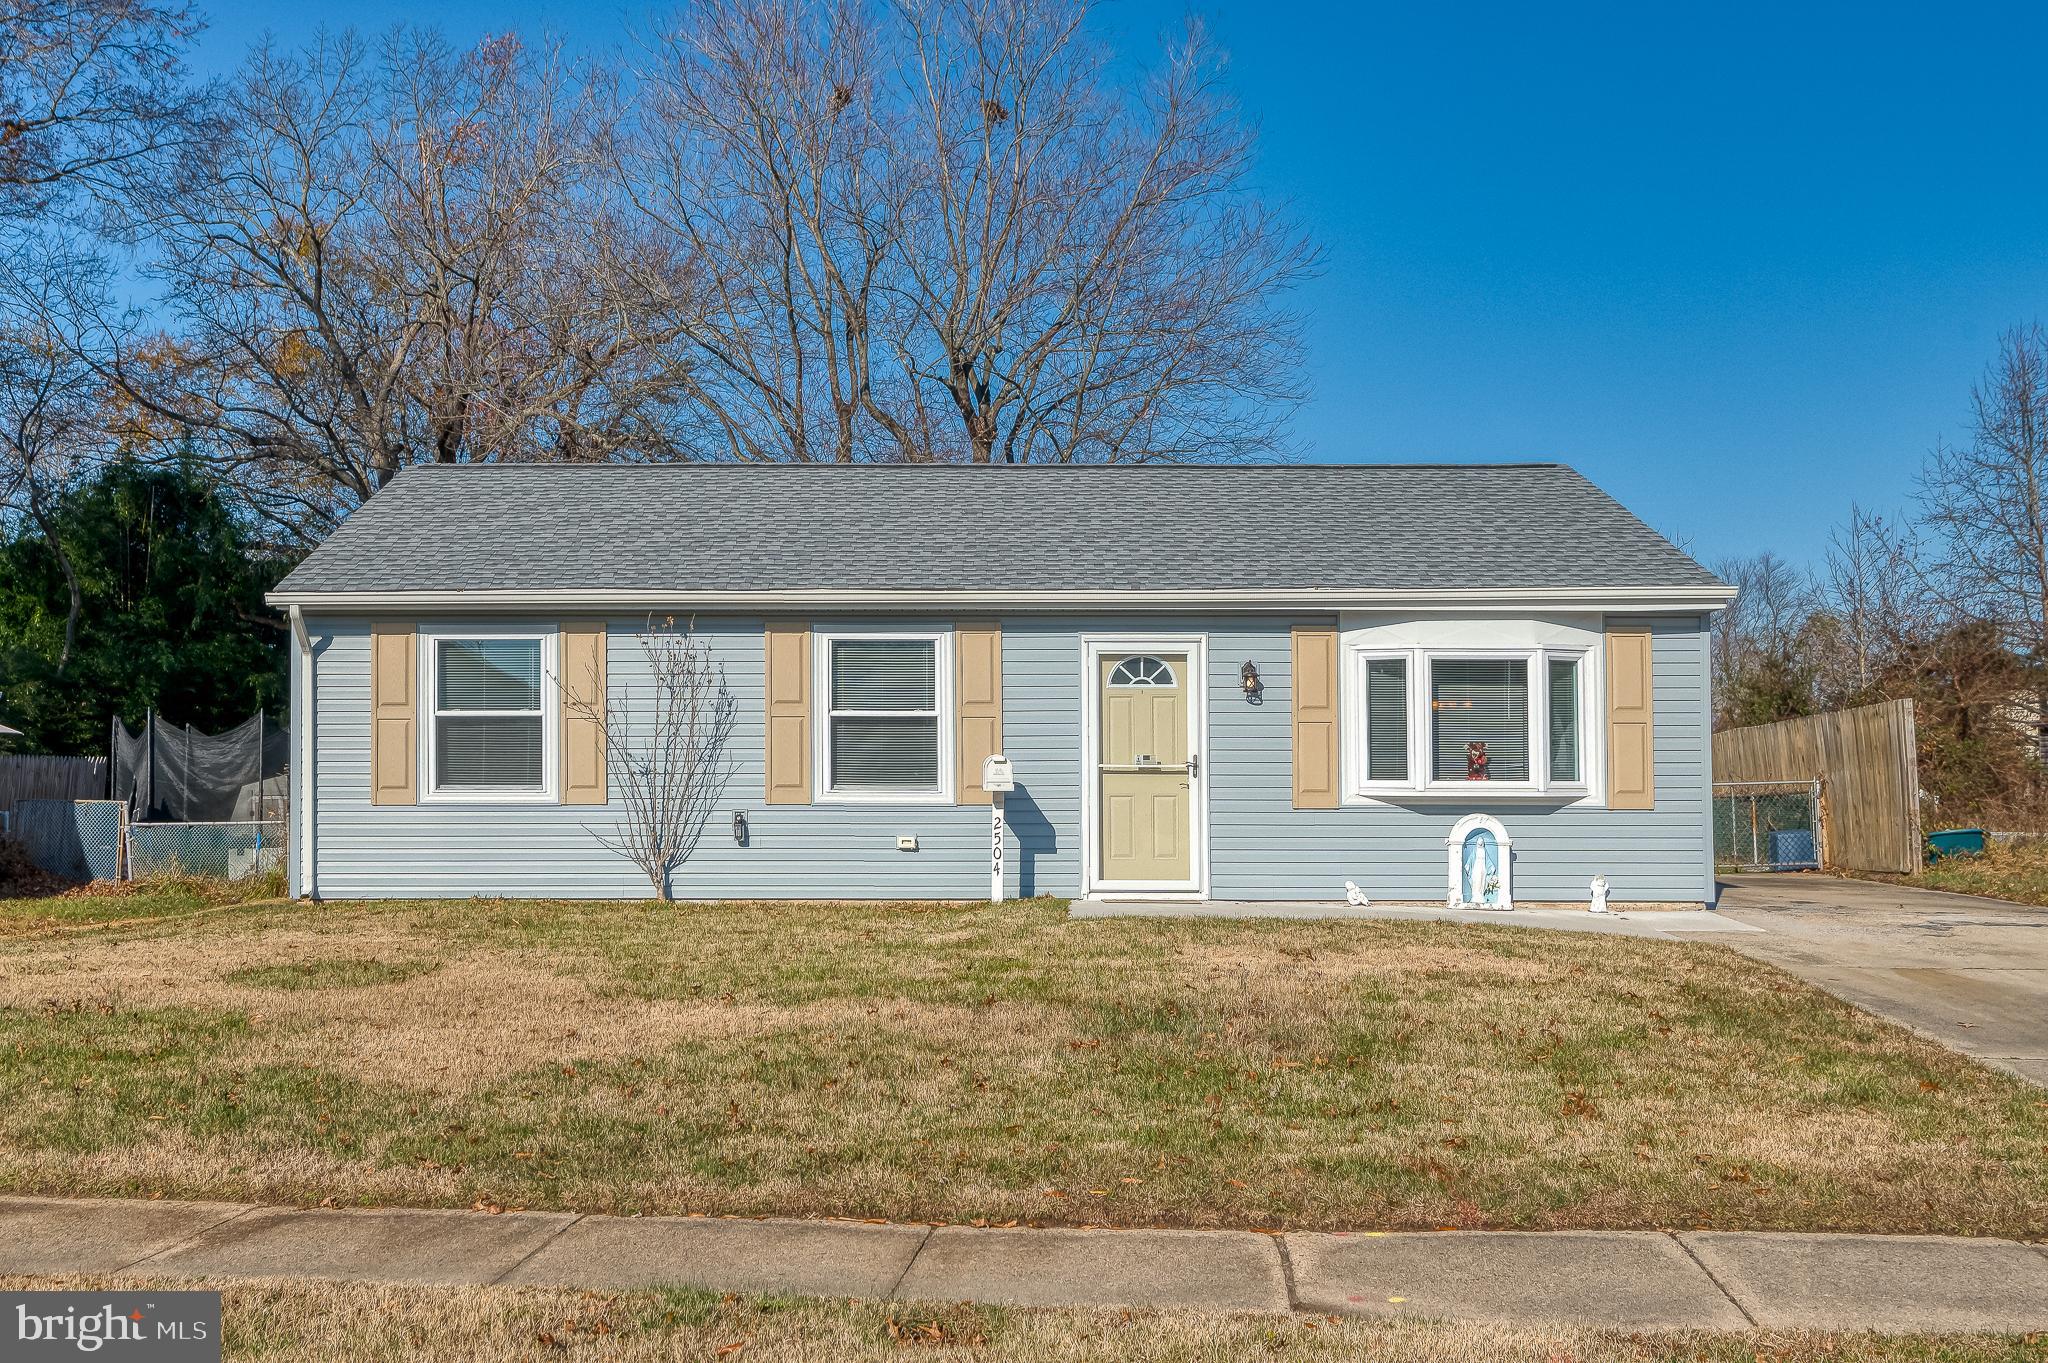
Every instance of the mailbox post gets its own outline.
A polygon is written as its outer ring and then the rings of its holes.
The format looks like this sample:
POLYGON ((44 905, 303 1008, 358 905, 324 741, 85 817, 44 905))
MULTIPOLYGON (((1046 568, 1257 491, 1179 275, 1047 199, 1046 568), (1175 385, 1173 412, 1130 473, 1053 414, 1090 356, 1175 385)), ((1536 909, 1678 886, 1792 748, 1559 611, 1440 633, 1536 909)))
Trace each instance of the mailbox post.
POLYGON ((991 794, 991 902, 1000 902, 1004 897, 1005 883, 1004 866, 1005 844, 1005 795, 1014 789, 1014 773, 1009 759, 1000 753, 985 758, 981 788, 991 794))

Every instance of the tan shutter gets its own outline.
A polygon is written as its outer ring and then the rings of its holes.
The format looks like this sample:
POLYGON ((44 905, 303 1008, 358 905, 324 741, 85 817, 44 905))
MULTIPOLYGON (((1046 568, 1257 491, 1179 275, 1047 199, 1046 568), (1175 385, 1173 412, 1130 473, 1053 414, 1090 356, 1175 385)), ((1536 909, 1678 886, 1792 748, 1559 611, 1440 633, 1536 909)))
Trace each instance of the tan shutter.
POLYGON ((1654 807, 1653 698, 1652 635, 1645 631, 1613 631, 1606 633, 1607 695, 1608 807, 1618 809, 1650 809, 1654 807))
POLYGON ((559 638, 561 723, 562 803, 572 805, 603 805, 609 798, 605 748, 607 632, 604 622, 569 622, 562 625, 559 638))
POLYGON ((410 623, 376 622, 371 627, 371 804, 376 805, 409 805, 417 803, 418 755, 417 691, 419 670, 415 627, 410 623))
POLYGON ((957 713, 956 764, 956 803, 964 805, 988 805, 992 796, 981 788, 985 758, 1002 751, 1002 635, 998 622, 977 622, 956 624, 954 639, 956 677, 955 702, 957 713))
POLYGON ((808 626, 771 623, 765 626, 765 742, 766 802, 770 804, 810 804, 812 796, 811 767, 811 634, 808 626))
POLYGON ((1338 632, 1334 626, 1295 626, 1292 632, 1292 738, 1293 806, 1304 809, 1335 809, 1340 803, 1338 692, 1338 632))

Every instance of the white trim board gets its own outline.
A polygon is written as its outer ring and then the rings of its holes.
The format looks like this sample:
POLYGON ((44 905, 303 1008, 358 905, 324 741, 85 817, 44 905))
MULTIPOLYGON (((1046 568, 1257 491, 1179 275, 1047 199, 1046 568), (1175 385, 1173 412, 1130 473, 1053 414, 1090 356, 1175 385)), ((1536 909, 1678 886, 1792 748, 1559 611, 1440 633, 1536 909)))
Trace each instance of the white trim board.
POLYGON ((425 625, 417 631, 418 667, 415 719, 418 735, 416 802, 423 805, 552 805, 560 803, 560 738, 559 631, 552 628, 492 629, 452 624, 425 625), (541 673, 539 717, 542 731, 542 785, 538 788, 505 788, 465 787, 438 788, 435 778, 438 738, 437 677, 439 644, 445 641, 490 640, 538 641, 541 673))
POLYGON ((1694 613, 1723 609, 1736 596, 1734 587, 1562 587, 1436 590, 1402 589, 1051 590, 1043 591, 988 589, 928 590, 818 589, 713 591, 572 588, 396 591, 274 591, 264 599, 275 607, 299 606, 324 612, 428 611, 799 611, 912 611, 1067 610, 1311 612, 1346 610, 1417 610, 1492 613, 1560 610, 1639 613, 1694 613))

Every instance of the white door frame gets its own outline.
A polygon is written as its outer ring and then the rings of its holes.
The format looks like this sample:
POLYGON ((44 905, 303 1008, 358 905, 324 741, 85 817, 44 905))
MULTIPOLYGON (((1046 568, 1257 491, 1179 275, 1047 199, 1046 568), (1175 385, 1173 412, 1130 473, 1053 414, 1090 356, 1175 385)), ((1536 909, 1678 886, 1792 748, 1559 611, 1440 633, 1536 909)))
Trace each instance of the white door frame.
POLYGON ((1208 898, 1210 885, 1208 850, 1208 790, 1212 765, 1207 743, 1206 637, 1201 635, 1119 634, 1083 634, 1081 668, 1082 694, 1081 752, 1081 885, 1081 897, 1114 898, 1208 898), (1106 882, 1099 876, 1100 714, 1102 697, 1101 660, 1107 654, 1184 653, 1188 670, 1188 752, 1198 760, 1196 774, 1190 782, 1189 823, 1191 880, 1171 882, 1106 882))

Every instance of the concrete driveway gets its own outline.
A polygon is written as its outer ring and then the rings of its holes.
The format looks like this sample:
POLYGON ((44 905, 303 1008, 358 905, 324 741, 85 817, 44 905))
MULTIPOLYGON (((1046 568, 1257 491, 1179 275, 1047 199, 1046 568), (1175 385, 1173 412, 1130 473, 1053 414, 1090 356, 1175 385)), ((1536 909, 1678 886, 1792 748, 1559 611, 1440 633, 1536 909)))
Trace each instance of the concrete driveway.
POLYGON ((1732 875, 1722 879, 1721 912, 1766 931, 1716 939, 1731 948, 1778 966, 1852 1003, 1923 1032, 1971 1056, 2048 1086, 2048 911, 1989 899, 1810 874, 1732 875))

